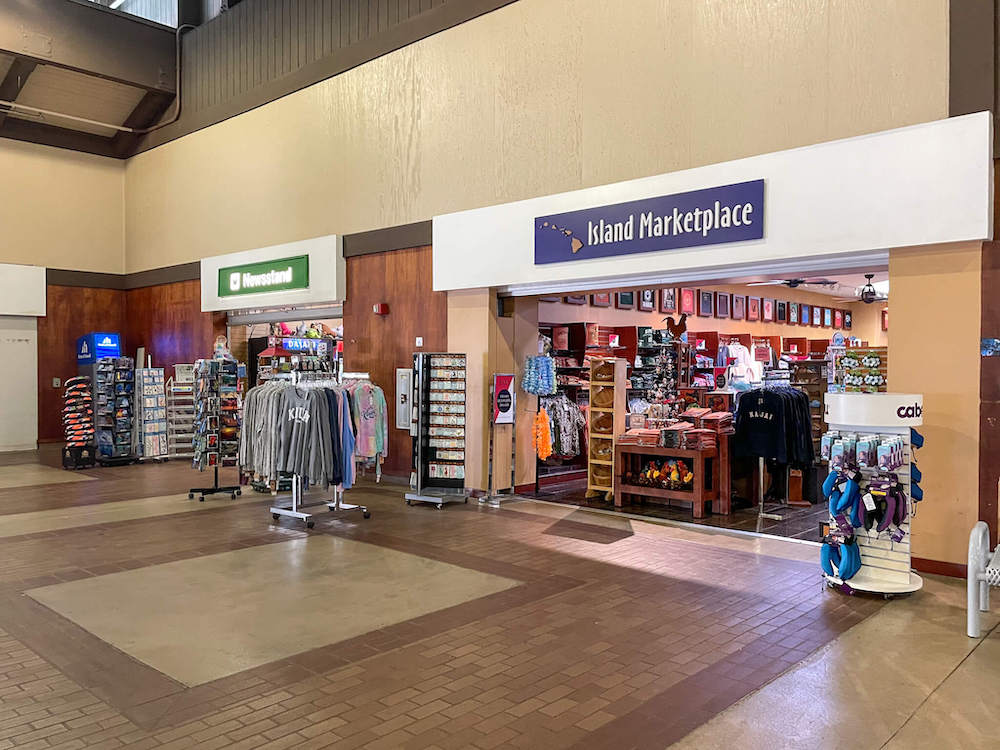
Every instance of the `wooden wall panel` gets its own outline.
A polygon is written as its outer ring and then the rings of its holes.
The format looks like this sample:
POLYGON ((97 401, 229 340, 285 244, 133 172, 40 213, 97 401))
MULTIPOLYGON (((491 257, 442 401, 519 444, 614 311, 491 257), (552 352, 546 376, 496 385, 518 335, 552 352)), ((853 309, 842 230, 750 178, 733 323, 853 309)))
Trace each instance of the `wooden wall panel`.
POLYGON ((61 441, 63 436, 61 424, 61 388, 52 388, 52 377, 63 379, 76 375, 75 344, 78 337, 91 331, 109 331, 122 333, 125 353, 133 357, 138 346, 146 346, 155 366, 169 368, 174 364, 210 355, 216 334, 225 333, 225 314, 202 313, 200 309, 200 281, 193 280, 123 291, 83 287, 52 285, 47 286, 47 315, 38 320, 39 347, 38 366, 39 442, 61 441))
POLYGON ((154 366, 168 368, 167 376, 172 375, 173 364, 192 362, 198 358, 210 356, 216 334, 225 334, 225 313, 201 313, 200 280, 191 280, 129 290, 125 292, 125 315, 124 331, 128 354, 134 357, 137 347, 145 346, 154 366))
POLYGON ((375 383, 384 389, 390 410, 389 454, 384 467, 386 474, 409 476, 411 445, 408 432, 394 428, 395 372, 396 367, 411 367, 416 337, 424 337, 424 351, 445 351, 447 347, 447 294, 432 291, 431 246, 425 246, 398 251, 347 258, 347 297, 344 307, 345 369, 349 371, 368 371, 375 383), (375 315, 371 310, 375 303, 388 303, 389 315, 375 315))
POLYGON ((61 418, 62 388, 52 388, 52 378, 57 377, 64 380, 77 374, 75 349, 77 337, 93 331, 122 331, 125 314, 125 292, 118 290, 48 285, 46 317, 38 319, 38 438, 40 442, 62 441, 63 437, 61 418))

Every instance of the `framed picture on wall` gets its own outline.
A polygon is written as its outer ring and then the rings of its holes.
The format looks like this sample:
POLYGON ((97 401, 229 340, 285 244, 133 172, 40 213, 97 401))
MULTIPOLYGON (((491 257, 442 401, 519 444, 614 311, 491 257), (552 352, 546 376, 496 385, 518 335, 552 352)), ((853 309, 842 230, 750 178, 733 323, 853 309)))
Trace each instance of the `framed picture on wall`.
POLYGON ((774 322, 774 310, 775 302, 773 299, 765 298, 762 301, 761 312, 762 310, 761 316, 763 321, 768 322, 774 322))
POLYGON ((843 328, 843 314, 841 310, 838 309, 833 311, 833 320, 834 328, 839 329, 843 328))
POLYGON ((730 317, 730 293, 718 292, 715 295, 715 315, 719 318, 726 318, 730 317))
POLYGON ((881 327, 882 331, 888 331, 889 325, 888 308, 884 308, 881 312, 881 327))
POLYGON ((565 304, 582 305, 586 304, 587 300, 587 297, 586 293, 581 295, 568 295, 564 297, 565 304))
POLYGON ((615 292, 615 307, 619 309, 633 309, 635 305, 635 292, 631 291, 626 292, 615 292))
POLYGON ((811 306, 807 304, 799 304, 799 320, 801 325, 811 325, 811 306))
POLYGON ((759 321, 761 313, 761 298, 759 297, 747 296, 747 302, 746 319, 749 321, 759 321))
POLYGON ((812 326, 822 326, 822 308, 818 306, 812 306, 812 326))
POLYGON ((671 288, 664 288, 660 290, 660 303, 659 312, 664 313, 673 313, 677 311, 677 288, 669 287, 671 288))
POLYGON ((843 326, 845 330, 851 330, 853 323, 853 316, 852 312, 848 310, 844 310, 843 315, 843 326))
POLYGON ((654 310, 656 306, 656 290, 652 289, 643 289, 638 292, 638 310, 648 312, 650 312, 654 310))
POLYGON ((596 293, 591 295, 591 305, 595 307, 611 307, 611 297, 610 293, 596 293))
POLYGON ((776 322, 783 323, 787 322, 787 303, 784 301, 775 301, 775 318, 776 322))
POLYGON ((787 319, 789 324, 796 325, 799 323, 799 303, 795 302, 788 302, 788 315, 787 319))
POLYGON ((680 291, 680 308, 679 312, 682 314, 694 315, 696 311, 696 293, 694 289, 688 288, 682 288, 680 291))
POLYGON ((743 320, 746 315, 746 295, 732 295, 731 310, 731 318, 738 320, 743 320))
POLYGON ((828 308, 823 308, 823 323, 824 327, 833 327, 833 320, 832 309, 828 308))
POLYGON ((699 290, 699 296, 698 315, 702 317, 712 317, 714 313, 714 293, 706 290, 699 290))

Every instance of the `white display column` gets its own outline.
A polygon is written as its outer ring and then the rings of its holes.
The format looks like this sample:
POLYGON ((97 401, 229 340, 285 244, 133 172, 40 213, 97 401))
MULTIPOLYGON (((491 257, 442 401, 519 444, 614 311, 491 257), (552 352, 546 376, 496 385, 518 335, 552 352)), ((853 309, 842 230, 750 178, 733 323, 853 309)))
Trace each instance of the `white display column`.
MULTIPOLYGON (((906 496, 907 514, 905 521, 899 528, 903 533, 902 541, 894 541, 887 532, 867 531, 863 526, 854 530, 861 557, 861 569, 846 583, 851 589, 888 595, 914 592, 922 587, 922 579, 911 570, 911 521, 915 508, 911 494, 911 464, 912 460, 911 429, 922 425, 922 394, 864 393, 827 393, 825 405, 825 419, 830 430, 843 434, 854 433, 860 437, 873 436, 900 437, 904 445, 903 464, 888 472, 871 467, 861 467, 859 480, 862 496, 869 480, 875 475, 891 473, 897 476, 906 496)), ((840 585, 845 583, 835 576, 825 575, 830 584, 840 585)), ((837 526, 831 516, 831 529, 837 526)))

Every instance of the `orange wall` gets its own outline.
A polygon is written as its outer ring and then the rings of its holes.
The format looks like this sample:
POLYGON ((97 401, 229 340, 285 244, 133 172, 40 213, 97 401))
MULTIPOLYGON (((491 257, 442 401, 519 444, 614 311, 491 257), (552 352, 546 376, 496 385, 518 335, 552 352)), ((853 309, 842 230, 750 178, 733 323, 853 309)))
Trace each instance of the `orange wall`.
MULTIPOLYGON (((812 292, 773 287, 747 287, 743 285, 721 285, 703 288, 718 292, 772 297, 782 300, 851 310, 853 314, 853 326, 850 333, 873 346, 888 346, 888 335, 881 330, 881 304, 846 303, 838 302, 832 297, 812 292)), ((567 304, 563 302, 540 302, 538 316, 541 323, 590 322, 619 326, 632 325, 649 325, 662 328, 662 313, 619 309, 567 304)), ((715 330, 724 333, 749 333, 762 336, 775 335, 813 339, 829 339, 835 331, 830 328, 737 320, 691 316, 687 322, 689 331, 715 330)))
POLYGON ((914 515, 912 553, 914 557, 960 564, 966 563, 968 534, 979 515, 980 420, 980 360, 982 245, 969 243, 953 247, 935 247, 890 251, 893 345, 889 348, 889 381, 893 392, 923 394, 923 425, 920 429, 927 442, 915 454, 924 478, 921 483, 925 498, 914 515))

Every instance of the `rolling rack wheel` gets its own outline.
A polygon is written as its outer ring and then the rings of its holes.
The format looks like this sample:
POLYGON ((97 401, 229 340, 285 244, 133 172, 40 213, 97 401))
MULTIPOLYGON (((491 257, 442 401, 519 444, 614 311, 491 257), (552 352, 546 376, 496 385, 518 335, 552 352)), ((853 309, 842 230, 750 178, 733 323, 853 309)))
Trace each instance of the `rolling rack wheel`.
POLYGON ((188 499, 192 499, 194 498, 194 494, 191 492, 189 492, 188 495, 188 499))
POLYGON ((272 518, 276 523, 279 519, 279 514, 276 513, 272 513, 272 518))
POLYGON ((371 514, 369 511, 365 510, 363 513, 363 518, 365 519, 369 519, 371 518, 371 514))
POLYGON ((241 489, 237 489, 235 494, 238 496, 240 496, 242 495, 242 491, 241 489))
POLYGON ((306 525, 307 529, 311 529, 315 527, 315 522, 310 520, 306 522, 306 525))
POLYGON ((406 505, 408 506, 412 506, 412 501, 410 500, 406 500, 406 505))
POLYGON ((205 495, 201 495, 199 498, 200 503, 205 501, 205 495))

